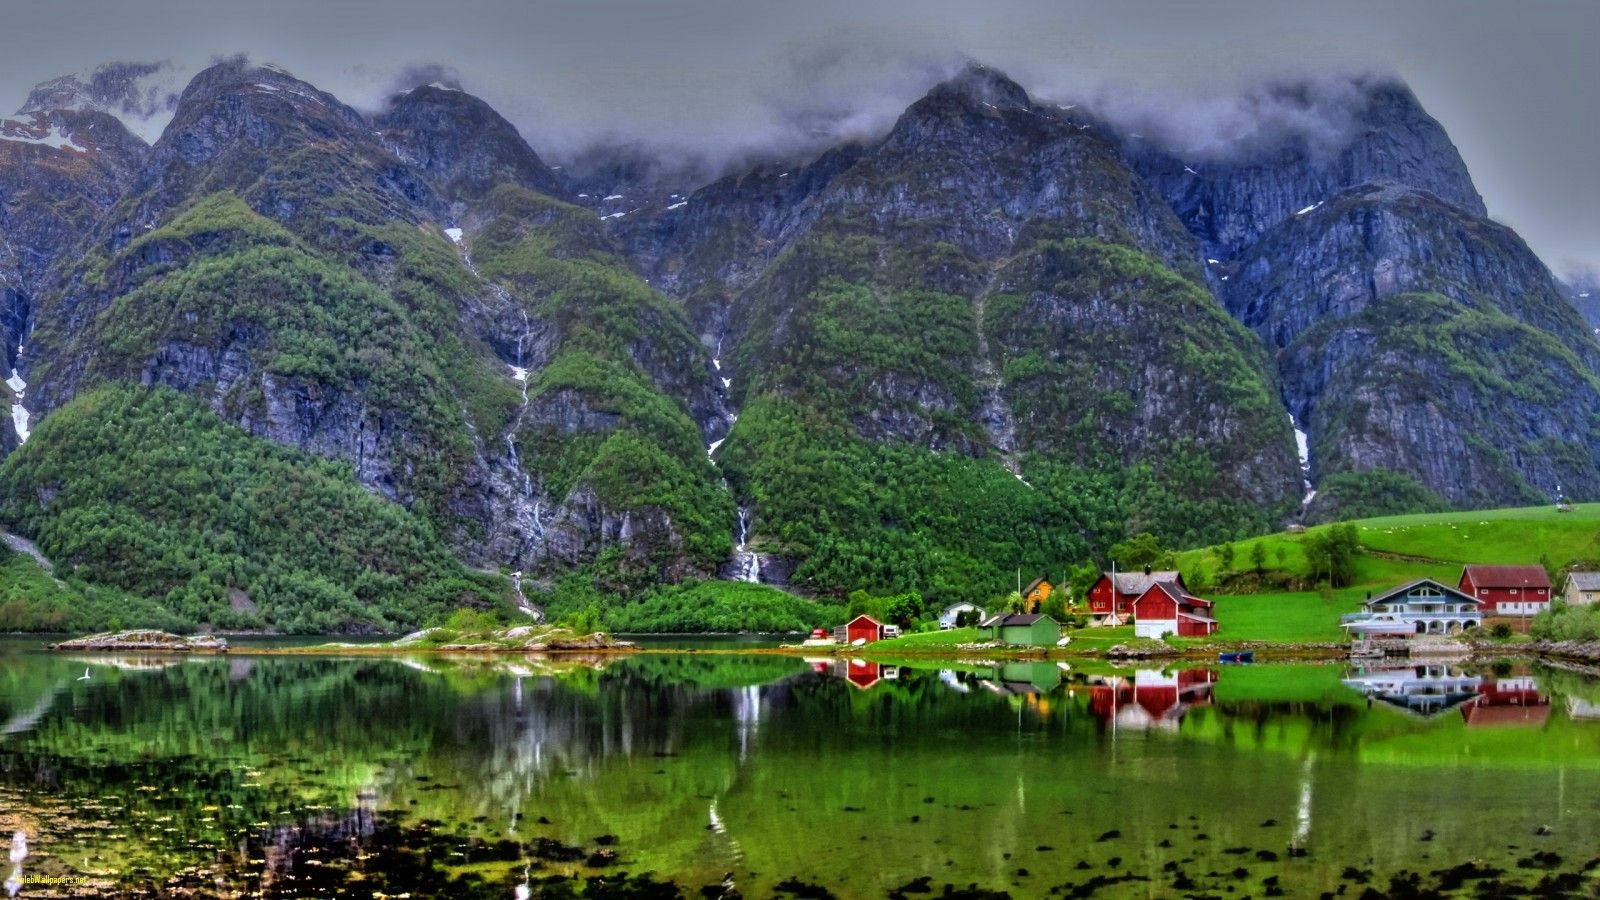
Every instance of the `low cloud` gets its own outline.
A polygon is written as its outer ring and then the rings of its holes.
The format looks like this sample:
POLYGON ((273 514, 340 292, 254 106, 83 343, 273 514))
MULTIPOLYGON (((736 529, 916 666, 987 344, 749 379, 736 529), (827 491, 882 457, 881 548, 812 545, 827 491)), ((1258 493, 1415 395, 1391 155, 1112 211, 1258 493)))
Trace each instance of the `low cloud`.
POLYGON ((1352 140, 1371 99, 1370 90, 1383 76, 1367 74, 1321 75, 1287 81, 1270 81, 1232 91, 1206 94, 1101 89, 1085 102, 1125 132, 1141 134, 1183 158, 1197 160, 1235 159, 1270 154, 1290 144, 1316 154, 1335 154, 1352 140))

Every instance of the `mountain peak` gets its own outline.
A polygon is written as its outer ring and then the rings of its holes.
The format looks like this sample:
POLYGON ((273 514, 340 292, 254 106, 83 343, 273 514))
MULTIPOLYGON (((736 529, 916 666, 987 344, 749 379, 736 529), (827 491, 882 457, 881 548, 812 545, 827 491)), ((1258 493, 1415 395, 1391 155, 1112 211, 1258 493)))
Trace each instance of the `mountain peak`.
POLYGON ((45 114, 60 110, 104 113, 117 117, 130 130, 150 141, 157 135, 177 105, 180 90, 179 73, 171 63, 123 61, 103 64, 87 75, 76 73, 61 76, 36 85, 16 113, 21 116, 45 114))
POLYGON ((458 196, 484 196, 504 177, 532 190, 558 197, 566 196, 555 175, 510 122, 484 100, 459 89, 434 82, 392 96, 389 108, 375 118, 374 122, 392 148, 397 150, 410 162, 448 186, 447 193, 458 196))
POLYGON ((928 94, 929 98, 938 97, 957 98, 991 107, 1028 107, 1032 104, 1026 90, 999 70, 976 62, 969 62, 960 72, 935 86, 928 94))

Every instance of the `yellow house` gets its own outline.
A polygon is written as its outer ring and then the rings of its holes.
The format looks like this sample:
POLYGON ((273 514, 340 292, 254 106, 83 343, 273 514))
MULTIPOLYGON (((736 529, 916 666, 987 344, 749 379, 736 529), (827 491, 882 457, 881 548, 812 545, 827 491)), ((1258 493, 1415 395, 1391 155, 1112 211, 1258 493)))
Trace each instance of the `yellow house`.
POLYGON ((1040 577, 1031 582, 1022 593, 1027 609, 1039 609, 1053 591, 1053 586, 1046 578, 1040 577))

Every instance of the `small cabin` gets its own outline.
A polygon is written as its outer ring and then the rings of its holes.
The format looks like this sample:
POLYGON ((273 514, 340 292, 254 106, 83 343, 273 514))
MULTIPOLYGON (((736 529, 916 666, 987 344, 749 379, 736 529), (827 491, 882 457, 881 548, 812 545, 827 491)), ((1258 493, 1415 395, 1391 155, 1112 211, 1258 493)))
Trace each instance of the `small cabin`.
POLYGON ((845 643, 854 644, 859 640, 865 643, 870 643, 885 639, 885 626, 868 615, 862 614, 849 621, 845 626, 845 643))
POLYGON ((1589 605, 1600 601, 1600 572, 1572 572, 1567 576, 1563 596, 1568 605, 1589 605))
POLYGON ((987 617, 986 611, 982 608, 968 602, 960 602, 947 607, 938 618, 939 627, 943 630, 949 630, 958 627, 960 619, 964 616, 968 617, 974 622, 980 622, 987 617))
POLYGON ((1053 591, 1053 586, 1045 577, 1039 577, 1030 582, 1021 593, 1027 608, 1033 610, 1041 608, 1043 603, 1047 600, 1053 591))
POLYGON ((1060 625, 1050 616, 1038 614, 1012 614, 994 615, 979 624, 980 634, 983 638, 1009 646, 1044 647, 1053 647, 1060 640, 1060 625))

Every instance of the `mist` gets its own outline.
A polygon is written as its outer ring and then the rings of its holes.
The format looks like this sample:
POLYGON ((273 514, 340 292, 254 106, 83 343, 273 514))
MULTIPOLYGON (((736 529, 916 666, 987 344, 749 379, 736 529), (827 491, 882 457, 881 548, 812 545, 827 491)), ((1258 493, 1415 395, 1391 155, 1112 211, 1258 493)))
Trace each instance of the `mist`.
MULTIPOLYGON (((548 161, 580 165, 600 145, 625 146, 635 163, 704 174, 762 159, 804 157, 838 141, 875 137, 932 84, 974 59, 1005 71, 1042 101, 1081 103, 1194 159, 1248 151, 1294 135, 1314 148, 1335 145, 1349 133, 1359 79, 1394 75, 1406 82, 1457 143, 1493 216, 1517 228, 1546 259, 1600 266, 1600 186, 1592 156, 1600 143, 1599 58, 1589 45, 1600 30, 1600 4, 1537 2, 1509 6, 1422 0, 1404 4, 1362 0, 1321 8, 1257 0, 1224 0, 1204 5, 1145 0, 1111 4, 1057 0, 817 2, 801 5, 748 4, 729 0, 540 2, 473 0, 453 5, 407 0, 288 0, 272 4, 234 0, 151 0, 137 5, 85 0, 29 5, 4 0, 10 41, 0 64, 0 109, 16 109, 38 82, 116 60, 163 61, 162 76, 187 78, 216 55, 240 52, 284 67, 362 110, 377 109, 399 89, 435 81, 474 92, 511 120, 548 161)), ((140 132, 153 139, 163 118, 160 110, 141 120, 140 132)))

